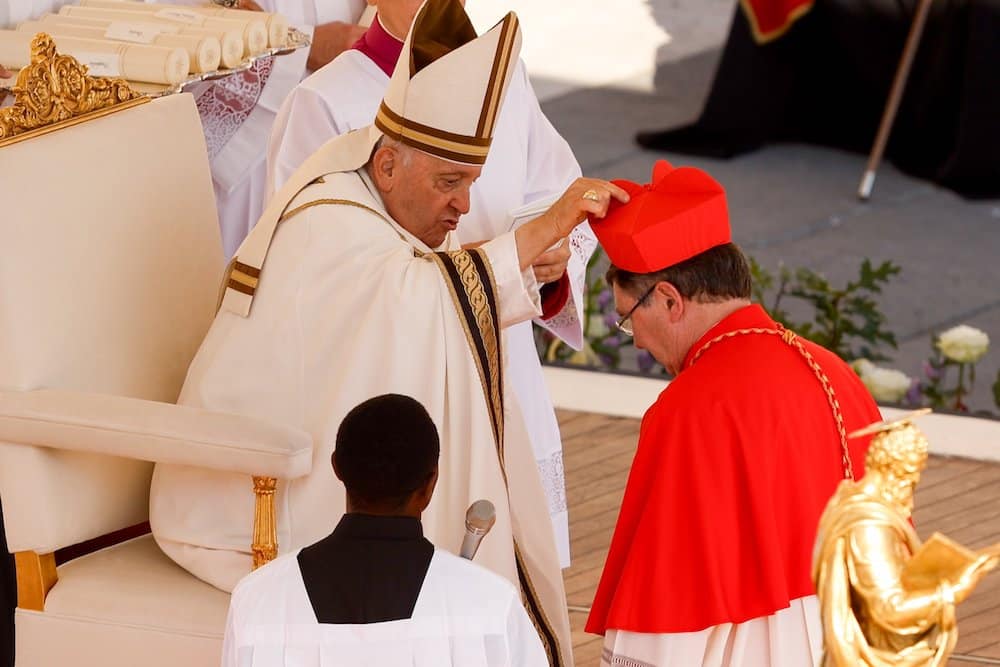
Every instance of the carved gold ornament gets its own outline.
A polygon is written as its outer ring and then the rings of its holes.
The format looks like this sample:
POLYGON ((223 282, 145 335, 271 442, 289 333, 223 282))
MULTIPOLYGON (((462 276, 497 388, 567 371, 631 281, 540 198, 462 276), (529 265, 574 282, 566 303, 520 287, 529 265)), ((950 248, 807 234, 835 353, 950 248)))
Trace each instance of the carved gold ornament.
POLYGON ((275 494, 277 481, 274 477, 253 476, 255 502, 254 523, 251 548, 253 569, 257 569, 271 561, 277 556, 278 548, 276 531, 277 525, 275 505, 275 494))
POLYGON ((91 77, 87 74, 88 69, 71 56, 58 54, 53 38, 40 32, 31 42, 31 63, 18 74, 13 90, 14 105, 0 110, 0 146, 25 138, 31 134, 45 132, 90 118, 133 106, 149 100, 132 89, 124 79, 91 77))

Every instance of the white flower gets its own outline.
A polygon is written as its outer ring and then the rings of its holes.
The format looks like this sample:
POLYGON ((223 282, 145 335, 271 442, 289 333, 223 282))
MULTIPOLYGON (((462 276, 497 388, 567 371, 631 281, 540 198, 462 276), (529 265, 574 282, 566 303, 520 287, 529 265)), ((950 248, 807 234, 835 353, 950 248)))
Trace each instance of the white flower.
POLYGON ((858 375, 875 400, 880 402, 895 403, 903 399, 912 384, 912 379, 901 371, 879 367, 867 359, 858 359, 851 362, 851 366, 858 375))
POLYGON ((861 377, 863 377, 877 367, 868 359, 861 358, 853 361, 850 365, 855 372, 861 377))
POLYGON ((981 359, 987 351, 989 346, 989 339, 986 333, 978 329, 965 325, 959 325, 940 334, 935 345, 947 359, 960 363, 974 363, 981 359))
POLYGON ((894 369, 883 368, 872 365, 871 369, 860 377, 862 382, 868 389, 875 400, 879 402, 896 403, 902 400, 912 384, 912 379, 902 372, 894 369))

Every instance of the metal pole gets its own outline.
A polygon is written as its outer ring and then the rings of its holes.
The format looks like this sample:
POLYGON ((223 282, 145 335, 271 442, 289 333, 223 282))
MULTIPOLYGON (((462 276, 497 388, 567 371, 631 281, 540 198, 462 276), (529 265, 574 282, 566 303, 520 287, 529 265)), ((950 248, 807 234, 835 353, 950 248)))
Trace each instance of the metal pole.
POLYGON ((858 197, 862 200, 868 200, 872 191, 876 172, 881 161, 909 75, 915 55, 918 49, 928 13, 933 0, 919 0, 886 106, 884 110, 874 145, 858 190, 858 197))

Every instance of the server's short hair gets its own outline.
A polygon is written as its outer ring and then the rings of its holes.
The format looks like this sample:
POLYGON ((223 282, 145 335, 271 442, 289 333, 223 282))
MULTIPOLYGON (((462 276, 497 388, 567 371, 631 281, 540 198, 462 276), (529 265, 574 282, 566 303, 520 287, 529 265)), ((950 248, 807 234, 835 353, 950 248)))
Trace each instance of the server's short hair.
POLYGON ((352 409, 346 416, 338 429, 333 460, 348 493, 354 501, 374 507, 402 507, 413 493, 430 479, 437 467, 440 448, 438 432, 426 409, 411 397, 398 394, 386 394, 369 399, 352 409))
POLYGON ((707 302, 716 302, 732 299, 748 299, 751 295, 751 275, 748 263, 740 248, 731 242, 710 249, 680 263, 662 270, 650 273, 631 273, 612 264, 605 275, 609 287, 617 284, 619 288, 637 297, 656 283, 669 282, 675 287, 683 298, 707 302))

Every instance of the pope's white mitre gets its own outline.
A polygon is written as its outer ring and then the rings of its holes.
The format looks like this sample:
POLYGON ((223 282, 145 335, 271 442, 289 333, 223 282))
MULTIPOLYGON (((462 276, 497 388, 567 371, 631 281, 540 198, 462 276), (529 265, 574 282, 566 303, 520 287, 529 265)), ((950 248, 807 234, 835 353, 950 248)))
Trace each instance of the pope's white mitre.
POLYGON ((423 5, 407 38, 375 120, 375 125, 384 133, 418 149, 449 161, 480 165, 485 162, 495 125, 521 47, 521 34, 516 14, 510 13, 479 38, 458 0, 440 1, 431 0, 423 5))
POLYGON ((325 174, 359 170, 368 162, 379 139, 387 135, 428 154, 457 163, 479 165, 485 163, 497 118, 520 51, 521 37, 518 19, 512 12, 478 38, 460 0, 427 0, 418 12, 404 46, 373 125, 334 138, 322 146, 289 179, 268 204, 260 220, 238 250, 227 273, 221 308, 247 317, 260 281, 266 278, 263 268, 277 225, 295 212, 286 210, 299 192, 325 174))

